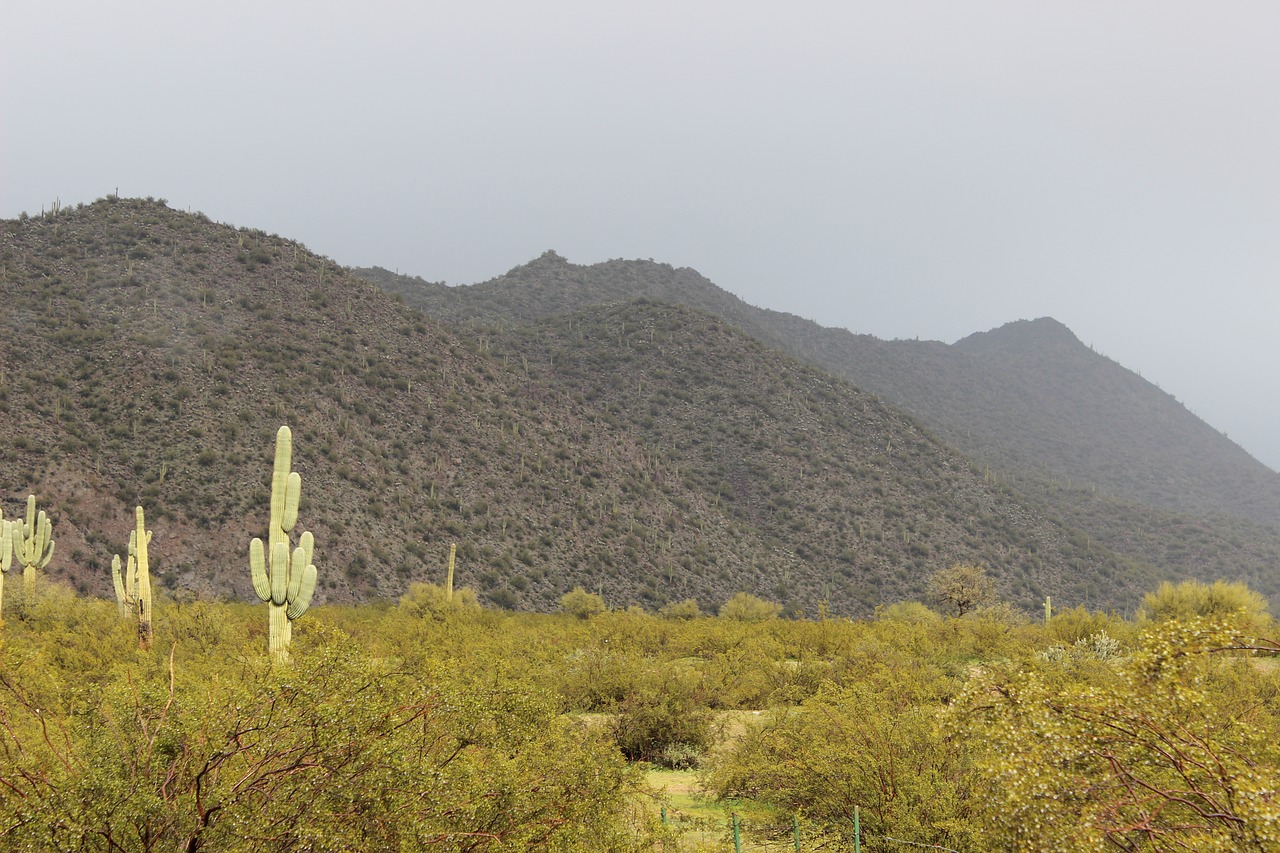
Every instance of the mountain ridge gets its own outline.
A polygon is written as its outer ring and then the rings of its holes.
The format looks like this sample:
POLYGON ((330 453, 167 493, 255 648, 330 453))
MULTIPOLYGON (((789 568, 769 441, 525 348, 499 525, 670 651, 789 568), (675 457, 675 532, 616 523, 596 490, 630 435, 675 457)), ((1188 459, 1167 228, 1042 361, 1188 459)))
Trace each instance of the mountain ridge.
POLYGON ((316 602, 394 598, 416 581, 440 581, 450 541, 459 545, 458 583, 473 586, 487 604, 548 611, 573 585, 598 590, 612 606, 656 606, 690 597, 709 610, 741 589, 812 614, 823 599, 835 614, 868 615, 875 605, 924 596, 929 573, 955 560, 985 561, 1008 598, 1029 607, 1043 594, 1128 607, 1164 573, 1082 539, 1017 498, 896 410, 826 373, 804 365, 703 312, 630 302, 557 320, 534 338, 439 323, 292 240, 171 210, 163 202, 109 198, 37 220, 0 222, 0 307, 24 334, 0 339, 0 477, 3 509, 13 516, 30 490, 51 515, 58 547, 49 573, 85 592, 110 596, 110 556, 122 552, 137 502, 155 533, 150 555, 157 584, 172 595, 251 599, 246 543, 265 526, 273 439, 280 422, 294 428, 294 466, 303 479, 300 527, 314 532, 320 579, 316 602), (638 402, 648 393, 672 402, 654 412, 638 402))
MULTIPOLYGON (((294 466, 304 477, 300 525, 316 534, 321 602, 395 598, 416 581, 440 581, 449 542, 458 542, 458 583, 473 586, 488 605, 549 611, 573 585, 597 590, 613 607, 650 607, 690 597, 709 610, 741 590, 776 600, 790 612, 868 615, 874 606, 925 596, 928 574, 955 561, 985 562, 1006 599, 1030 611, 1044 594, 1059 602, 1128 609, 1161 579, 1191 576, 1211 557, 1221 572, 1274 595, 1275 538, 1241 520, 1208 524, 1100 498, 1073 485, 1046 483, 1040 496, 1018 488, 945 444, 919 419, 820 367, 813 367, 700 308, 626 298, 649 268, 615 262, 617 302, 497 329, 432 318, 292 240, 171 210, 163 202, 109 198, 37 220, 0 222, 0 309, 21 333, 0 339, 0 504, 12 516, 32 490, 53 518, 58 547, 49 573, 87 592, 110 596, 109 556, 123 551, 136 502, 147 509, 156 582, 171 595, 251 599, 246 544, 265 525, 273 436, 282 421, 294 429, 294 466)), ((550 255, 525 271, 524 310, 538 310, 539 270, 567 269, 550 255)), ((668 268, 673 288, 697 281, 695 272, 668 268)))
POLYGON ((640 296, 705 309, 792 355, 830 371, 918 416, 943 438, 979 461, 1016 478, 1056 479, 1089 484, 1125 500, 1188 513, 1227 513, 1268 525, 1280 518, 1280 477, 1160 389, 1081 343, 1066 326, 1051 318, 1017 321, 947 344, 935 341, 883 340, 842 329, 828 328, 794 315, 751 306, 690 269, 652 262, 615 260, 578 266, 551 251, 487 282, 424 291, 420 279, 401 278, 380 269, 355 272, 399 294, 431 315, 457 322, 499 326, 541 318, 594 304, 613 304, 640 296))

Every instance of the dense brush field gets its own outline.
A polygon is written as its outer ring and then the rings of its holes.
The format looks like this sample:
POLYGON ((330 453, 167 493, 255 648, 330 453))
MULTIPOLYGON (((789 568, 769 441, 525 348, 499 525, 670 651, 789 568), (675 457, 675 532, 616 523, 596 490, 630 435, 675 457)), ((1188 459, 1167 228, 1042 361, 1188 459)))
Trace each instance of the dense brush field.
POLYGON ((1073 609, 1033 623, 998 605, 947 618, 915 603, 895 604, 871 620, 780 619, 748 598, 708 618, 691 606, 608 612, 590 592, 566 595, 564 613, 535 615, 444 604, 438 588, 419 584, 398 603, 315 607, 295 624, 291 664, 269 662, 266 607, 169 599, 156 601, 153 645, 140 649, 136 623, 110 603, 47 582, 28 600, 15 583, 7 591, 0 668, 0 846, 7 850, 528 850, 587 851, 732 849, 727 839, 689 833, 673 818, 681 807, 645 781, 656 768, 695 769, 702 798, 784 828, 801 815, 807 849, 852 850, 852 813, 859 810, 864 851, 912 849, 904 843, 954 850, 1280 850, 1280 682, 1270 660, 1265 603, 1240 585, 1162 587, 1133 619, 1073 609))

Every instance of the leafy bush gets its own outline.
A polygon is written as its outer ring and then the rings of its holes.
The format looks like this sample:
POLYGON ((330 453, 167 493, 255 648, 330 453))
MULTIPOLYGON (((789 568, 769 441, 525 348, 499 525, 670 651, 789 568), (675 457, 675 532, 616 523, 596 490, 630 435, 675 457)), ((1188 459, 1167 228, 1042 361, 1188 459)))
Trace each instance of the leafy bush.
POLYGON ((1185 620, 1196 616, 1231 620, 1239 624, 1256 628, 1264 627, 1270 623, 1269 607, 1265 598, 1242 583, 1219 580, 1209 584, 1190 580, 1177 584, 1162 582, 1156 591, 1145 594, 1137 615, 1141 621, 1185 620))
POLYGON ((627 759, 646 761, 677 769, 696 766, 710 745, 712 736, 712 714, 705 702, 700 676, 685 667, 667 666, 647 673, 618 709, 614 730, 615 740, 627 759))
POLYGON ((776 617, 781 609, 781 605, 767 601, 745 592, 738 592, 720 607, 719 614, 722 618, 745 622, 761 622, 776 617))
POLYGON ((586 620, 606 612, 608 608, 600 595, 587 592, 579 585, 561 597, 560 602, 561 610, 577 618, 586 620))
POLYGON ((890 678, 841 688, 830 686, 796 710, 780 709, 762 717, 734 747, 715 753, 706 773, 706 786, 719 798, 746 798, 775 805, 785 815, 799 811, 833 849, 852 849, 853 834, 851 816, 857 806, 861 811, 864 841, 889 835, 923 847, 938 845, 950 849, 987 849, 967 821, 970 805, 965 767, 965 740, 940 738, 934 731, 938 707, 921 701, 908 679, 890 678))
POLYGON ((412 583, 406 593, 400 597, 400 607, 413 616, 443 618, 451 612, 477 611, 481 608, 474 590, 465 587, 454 589, 452 601, 448 597, 446 589, 441 585, 430 583, 412 583))
POLYGON ((984 566, 966 563, 958 563, 936 572, 929 578, 929 587, 931 596, 954 616, 963 616, 973 610, 994 603, 995 599, 995 591, 994 584, 987 574, 984 566))
POLYGON ((683 620, 698 618, 702 613, 695 599, 690 598, 677 602, 669 603, 660 608, 659 614, 665 618, 683 620))
POLYGON ((459 849, 458 839, 468 839, 466 849, 647 850, 648 823, 636 820, 631 804, 642 783, 605 735, 559 715, 548 696, 514 668, 477 673, 425 660, 413 665, 367 653, 344 632, 315 623, 295 640, 294 666, 274 668, 260 651, 250 655, 249 609, 219 608, 241 640, 212 654, 188 650, 184 634, 200 626, 208 607, 164 609, 157 634, 174 638, 160 654, 140 651, 110 602, 75 602, 59 625, 55 611, 37 610, 38 629, 11 619, 0 663, 0 751, 0 833, 7 849, 297 851, 459 849), (62 655, 68 640, 84 635, 71 655, 62 655))
POLYGON ((936 622, 941 618, 937 613, 920 602, 912 601, 903 601, 884 606, 878 607, 875 612, 878 619, 891 622, 923 623, 936 622))
MULTIPOLYGON (((1190 620, 1155 622, 1143 635, 1135 652, 1108 665, 1061 669, 1035 665, 993 667, 969 685, 949 716, 947 731, 981 746, 973 776, 987 789, 976 798, 988 848, 1045 851, 1116 849, 1226 851, 1274 849, 1280 826, 1273 792, 1280 788, 1280 725, 1273 701, 1278 687, 1274 673, 1261 677, 1248 660, 1221 656, 1221 650, 1238 644, 1239 638, 1222 624, 1193 616, 1190 620)), ((1091 644, 1094 656, 1115 651, 1100 634, 1091 644)))

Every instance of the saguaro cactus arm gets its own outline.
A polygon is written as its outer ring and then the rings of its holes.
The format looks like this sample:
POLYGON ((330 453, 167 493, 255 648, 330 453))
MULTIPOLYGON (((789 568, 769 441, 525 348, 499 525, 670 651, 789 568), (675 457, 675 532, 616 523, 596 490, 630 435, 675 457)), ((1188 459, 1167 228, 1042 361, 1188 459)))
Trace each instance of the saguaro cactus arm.
POLYGON ((265 560, 264 545, 261 539, 255 537, 250 544, 250 563, 252 580, 255 592, 261 600, 265 601, 270 598, 270 582, 265 560))
POLYGON ((122 617, 126 616, 128 611, 128 602, 125 589, 125 584, 121 566, 121 559, 119 555, 113 555, 112 566, 112 576, 114 589, 117 599, 119 611, 122 617))
POLYGON ((7 573, 10 568, 14 551, 14 543, 13 539, 15 534, 16 522, 4 521, 2 513, 0 513, 0 572, 7 573))
POLYGON ((287 615, 290 620, 295 620, 305 613, 309 606, 316 586, 317 576, 317 568, 312 564, 307 564, 303 571, 297 597, 291 600, 288 606, 287 615))

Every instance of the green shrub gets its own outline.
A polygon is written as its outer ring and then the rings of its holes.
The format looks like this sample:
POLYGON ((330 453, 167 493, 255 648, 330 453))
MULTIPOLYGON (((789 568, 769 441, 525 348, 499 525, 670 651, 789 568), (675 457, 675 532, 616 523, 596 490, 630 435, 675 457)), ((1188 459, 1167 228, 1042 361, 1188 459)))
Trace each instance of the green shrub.
POLYGON ((876 619, 891 622, 922 623, 936 622, 942 619, 940 615, 920 602, 912 601, 903 601, 876 608, 876 619))
POLYGON ((579 585, 561 597, 560 602, 561 610, 577 618, 585 620, 603 613, 608 609, 601 595, 587 592, 579 585))
POLYGON ((1218 619, 1228 619, 1243 626, 1262 628, 1270 624, 1269 605, 1265 598, 1242 583, 1219 580, 1209 584, 1189 580, 1178 584, 1163 581, 1156 591, 1145 595, 1138 611, 1138 618, 1142 621, 1186 620, 1197 616, 1218 619))
POLYGON ((745 592, 739 592, 722 605, 718 613, 722 618, 744 622, 761 622, 776 617, 781 609, 781 605, 760 598, 745 592))
POLYGON ((695 599, 690 598, 677 602, 669 603, 660 608, 659 613, 663 618, 682 620, 694 619, 700 617, 702 613, 695 599))
POLYGON ((668 666, 646 673, 633 692, 623 700, 615 719, 614 737, 621 751, 628 759, 646 761, 677 769, 697 766, 712 740, 712 715, 704 700, 700 675, 688 669, 675 666, 668 666))

